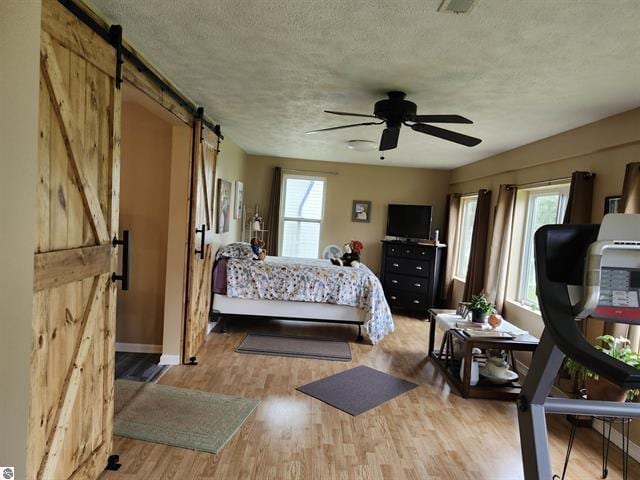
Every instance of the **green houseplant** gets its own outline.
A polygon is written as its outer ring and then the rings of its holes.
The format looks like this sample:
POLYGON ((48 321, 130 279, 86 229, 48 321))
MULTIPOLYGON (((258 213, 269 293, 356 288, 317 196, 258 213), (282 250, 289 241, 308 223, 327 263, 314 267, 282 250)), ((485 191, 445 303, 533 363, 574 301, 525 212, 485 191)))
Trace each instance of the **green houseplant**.
POLYGON ((494 306, 486 297, 484 294, 478 294, 472 296, 468 304, 468 308, 472 313, 472 322, 479 323, 485 323, 490 313, 492 313, 494 306))
MULTIPOLYGON (((578 380, 584 385, 588 398, 596 400, 617 401, 633 400, 640 394, 640 390, 625 390, 604 378, 600 378, 596 373, 586 368, 574 360, 567 357, 564 362, 565 369, 572 375, 575 375, 578 380)), ((608 355, 635 368, 640 368, 640 353, 633 351, 629 345, 630 341, 624 337, 614 337, 610 335, 603 335, 595 339, 605 344, 594 346, 599 350, 608 355)))

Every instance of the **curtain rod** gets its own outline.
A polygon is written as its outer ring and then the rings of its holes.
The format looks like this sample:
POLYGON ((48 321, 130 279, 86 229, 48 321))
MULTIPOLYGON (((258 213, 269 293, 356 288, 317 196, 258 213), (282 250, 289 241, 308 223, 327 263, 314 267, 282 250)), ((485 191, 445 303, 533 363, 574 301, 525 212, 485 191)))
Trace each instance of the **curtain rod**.
MULTIPOLYGON (((543 181, 530 182, 522 184, 508 184, 515 186, 519 188, 527 187, 544 186, 549 186, 569 181, 573 178, 570 176, 566 177, 562 177, 543 181)), ((459 194, 460 197, 470 196, 477 195, 477 191, 468 192, 459 194)), ((594 175, 587 171, 585 174, 589 176, 594 175)))
POLYGON ((545 186, 548 186, 560 183, 565 183, 566 181, 570 181, 572 177, 568 176, 569 177, 562 177, 549 180, 533 182, 530 182, 522 184, 515 185, 520 188, 521 187, 545 186))
POLYGON ((316 174, 331 175, 339 175, 339 173, 334 171, 319 171, 311 170, 297 169, 293 169, 282 167, 281 167, 284 172, 289 172, 310 173, 316 174))

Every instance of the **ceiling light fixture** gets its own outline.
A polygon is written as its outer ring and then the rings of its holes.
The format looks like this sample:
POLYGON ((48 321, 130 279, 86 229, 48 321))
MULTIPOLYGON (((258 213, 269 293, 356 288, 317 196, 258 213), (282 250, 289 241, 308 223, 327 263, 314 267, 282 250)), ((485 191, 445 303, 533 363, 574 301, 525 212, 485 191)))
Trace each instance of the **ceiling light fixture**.
POLYGON ((468 13, 475 4, 477 0, 442 0, 442 1, 437 11, 444 13, 452 13, 459 14, 468 13))
POLYGON ((375 141, 361 140, 349 140, 347 143, 347 147, 351 150, 362 152, 366 152, 373 151, 377 149, 377 145, 375 141))

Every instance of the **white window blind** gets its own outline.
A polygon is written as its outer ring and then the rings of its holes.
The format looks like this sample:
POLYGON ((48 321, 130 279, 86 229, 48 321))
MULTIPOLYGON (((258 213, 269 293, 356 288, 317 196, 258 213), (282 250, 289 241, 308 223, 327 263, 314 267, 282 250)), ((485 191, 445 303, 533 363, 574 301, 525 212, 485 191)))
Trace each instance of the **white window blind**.
POLYGON ((534 234, 541 227, 548 224, 558 224, 562 222, 567 203, 569 189, 569 185, 550 189, 531 190, 528 194, 526 218, 522 249, 523 254, 520 272, 518 301, 522 304, 526 305, 535 310, 539 309, 536 289, 535 261, 534 250, 534 234))
POLYGON ((460 210, 462 213, 459 222, 456 258, 455 277, 465 280, 468 267, 475 214, 477 203, 477 196, 470 196, 461 198, 461 206, 460 210))
POLYGON ((281 241, 280 254, 284 256, 307 258, 318 258, 319 254, 321 225, 323 216, 326 179, 319 177, 314 177, 284 174, 283 179, 283 186, 282 190, 280 235, 281 241))

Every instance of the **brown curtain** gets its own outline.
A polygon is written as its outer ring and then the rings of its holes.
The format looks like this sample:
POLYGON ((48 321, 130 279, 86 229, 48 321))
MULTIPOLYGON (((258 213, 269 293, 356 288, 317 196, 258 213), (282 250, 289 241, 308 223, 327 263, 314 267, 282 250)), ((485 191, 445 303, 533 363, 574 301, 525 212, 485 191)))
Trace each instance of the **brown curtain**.
POLYGON ((488 270, 485 275, 484 290, 488 298, 495 306, 498 312, 502 311, 506 295, 507 276, 515 206, 517 189, 516 185, 500 185, 497 203, 495 209, 492 231, 492 237, 489 253, 488 270))
POLYGON ((456 247, 455 243, 459 218, 460 198, 460 194, 450 194, 447 199, 448 206, 446 229, 446 237, 447 250, 445 271, 443 276, 444 280, 442 284, 441 296, 446 306, 451 306, 453 287, 453 269, 456 247))
MULTIPOLYGON (((640 214, 640 162, 628 163, 626 167, 621 200, 619 208, 619 213, 632 214, 640 214)), ((616 336, 623 336, 628 338, 631 342, 631 347, 636 351, 640 350, 640 327, 636 326, 630 326, 626 324, 605 323, 604 333, 616 336)))
POLYGON ((593 188, 595 174, 589 172, 577 171, 572 173, 569 196, 563 222, 565 224, 587 224, 591 223, 593 188))
POLYGON ((269 206, 266 216, 266 225, 265 229, 268 230, 267 236, 266 249, 270 255, 278 255, 278 241, 280 214, 280 203, 282 183, 282 171, 281 167, 274 167, 269 206))
POLYGON ((475 214, 470 253, 463 297, 463 301, 467 301, 475 294, 481 293, 484 285, 484 271, 487 246, 487 237, 489 226, 491 203, 491 190, 481 189, 478 193, 477 205, 475 214))
POLYGON ((626 169, 623 186, 622 196, 619 208, 619 213, 636 214, 640 214, 640 162, 635 162, 627 164, 626 169))

